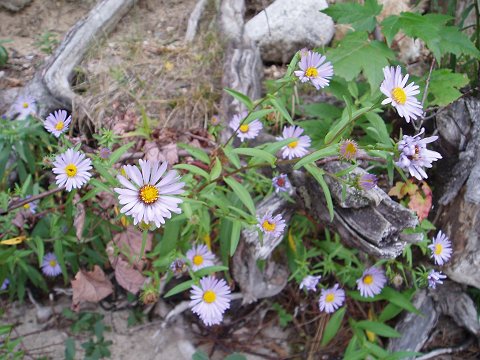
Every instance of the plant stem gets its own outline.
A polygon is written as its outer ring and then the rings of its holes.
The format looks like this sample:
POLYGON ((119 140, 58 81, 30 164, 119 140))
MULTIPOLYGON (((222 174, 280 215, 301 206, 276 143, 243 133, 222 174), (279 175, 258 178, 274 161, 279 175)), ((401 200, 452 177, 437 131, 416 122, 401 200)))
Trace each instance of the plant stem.
POLYGON ((21 207, 24 205, 43 198, 61 191, 65 189, 64 187, 59 187, 61 188, 57 188, 49 190, 37 195, 31 196, 31 197, 9 205, 7 209, 6 210, 0 209, 0 215, 2 215, 6 214, 11 211, 21 207))

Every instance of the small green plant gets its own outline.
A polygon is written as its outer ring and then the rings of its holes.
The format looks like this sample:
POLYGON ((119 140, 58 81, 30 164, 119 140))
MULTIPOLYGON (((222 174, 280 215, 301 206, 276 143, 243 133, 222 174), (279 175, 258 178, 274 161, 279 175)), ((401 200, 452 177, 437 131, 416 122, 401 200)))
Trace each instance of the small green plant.
POLYGON ((40 35, 39 35, 35 43, 35 47, 36 46, 43 52, 48 55, 52 54, 55 47, 59 44, 59 40, 57 38, 57 34, 54 33, 49 31, 47 31, 40 35))
POLYGON ((3 45, 5 43, 7 43, 11 41, 12 40, 1 40, 0 38, 0 67, 5 66, 8 60, 8 53, 6 49, 3 45))

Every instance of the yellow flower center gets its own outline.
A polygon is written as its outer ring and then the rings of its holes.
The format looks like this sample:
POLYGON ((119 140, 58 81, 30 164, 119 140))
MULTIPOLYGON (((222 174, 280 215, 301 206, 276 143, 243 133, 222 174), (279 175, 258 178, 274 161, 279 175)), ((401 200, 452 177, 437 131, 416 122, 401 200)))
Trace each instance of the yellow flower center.
POLYGON ((335 297, 336 296, 332 293, 328 293, 330 294, 327 294, 325 298, 325 302, 330 303, 334 301, 335 297))
POLYGON ((208 290, 204 292, 203 297, 204 302, 209 303, 209 304, 214 302, 216 299, 216 295, 213 291, 209 290, 208 290))
POLYGON ((51 267, 55 267, 57 264, 57 262, 55 260, 51 260, 50 262, 49 260, 49 264, 51 267))
POLYGON ((368 275, 364 276, 363 280, 364 284, 369 285, 373 282, 373 276, 371 275, 368 275))
POLYGON ((30 204, 28 203, 23 205, 24 209, 29 209, 30 208, 30 204))
POLYGON ((318 72, 317 68, 313 67, 309 67, 305 72, 305 75, 308 77, 318 77, 318 72))
POLYGON ((435 245, 435 249, 434 251, 435 255, 440 255, 442 253, 443 249, 443 248, 442 244, 437 244, 435 245))
POLYGON ((262 225, 263 229, 268 232, 273 232, 275 230, 276 226, 276 224, 274 223, 272 223, 267 220, 265 220, 262 225))
POLYGON ((290 143, 289 142, 288 147, 291 149, 293 149, 297 147, 298 143, 298 141, 294 141, 290 143))
POLYGON ((198 266, 202 264, 204 260, 202 256, 200 255, 195 255, 192 260, 194 265, 198 266))
POLYGON ((68 164, 65 168, 66 174, 69 177, 74 177, 77 173, 78 169, 77 169, 76 165, 72 164, 68 164))
POLYGON ((61 131, 64 127, 64 123, 61 121, 60 121, 55 125, 55 129, 58 131, 61 131))
POLYGON ((22 105, 24 109, 25 107, 25 109, 29 107, 29 104, 26 102, 25 101, 22 105))
POLYGON ((353 142, 347 142, 344 149, 345 153, 344 156, 348 158, 352 158, 356 155, 357 151, 357 148, 353 142))
POLYGON ((239 129, 242 133, 244 133, 248 132, 249 128, 249 125, 247 124, 243 124, 245 125, 241 125, 239 129))
POLYGON ((159 196, 159 192, 157 188, 151 185, 144 185, 140 190, 139 192, 139 196, 141 201, 146 204, 151 204, 158 200, 159 196))
POLYGON ((393 99, 399 104, 404 105, 406 102, 407 96, 405 92, 402 88, 397 87, 393 89, 391 93, 393 99))

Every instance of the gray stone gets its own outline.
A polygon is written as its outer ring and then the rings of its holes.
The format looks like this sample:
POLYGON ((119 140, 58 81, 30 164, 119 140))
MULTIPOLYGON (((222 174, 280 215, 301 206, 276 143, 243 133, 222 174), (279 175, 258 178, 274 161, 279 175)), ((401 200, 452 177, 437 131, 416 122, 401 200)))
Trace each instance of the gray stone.
POLYGON ((245 28, 245 35, 249 38, 257 42, 260 48, 263 61, 286 63, 290 61, 295 52, 305 47, 310 48, 322 46, 328 44, 334 35, 334 24, 332 18, 318 11, 328 7, 326 0, 277 0, 246 23, 245 28))
POLYGON ((32 0, 0 0, 0 6, 8 10, 13 11, 18 11, 22 10, 25 6, 32 2, 32 0))

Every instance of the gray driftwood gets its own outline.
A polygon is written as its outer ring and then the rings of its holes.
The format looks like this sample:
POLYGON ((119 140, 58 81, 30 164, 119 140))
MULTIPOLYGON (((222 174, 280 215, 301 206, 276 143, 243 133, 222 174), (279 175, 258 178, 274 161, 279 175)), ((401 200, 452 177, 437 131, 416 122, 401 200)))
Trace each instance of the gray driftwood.
POLYGON ((191 42, 194 39, 197 32, 198 25, 203 14, 205 7, 207 3, 207 0, 198 0, 193 10, 190 15, 184 40, 187 42, 191 42))
POLYGON ((480 165, 480 100, 472 98, 462 98, 451 105, 437 115, 437 122, 443 159, 438 165, 436 175, 436 187, 440 193, 444 194, 439 201, 441 206, 437 215, 438 219, 437 226, 451 238, 453 244, 454 254, 445 271, 450 278, 460 283, 466 284, 480 288, 480 165))
MULTIPOLYGON (((402 234, 403 229, 416 227, 418 220, 414 213, 394 201, 382 190, 377 188, 367 191, 362 191, 347 187, 344 199, 342 195, 342 186, 338 181, 326 176, 325 177, 334 201, 334 217, 331 223, 330 217, 323 192, 317 181, 311 176, 303 172, 294 171, 291 178, 293 184, 297 189, 297 193, 306 211, 318 221, 327 225, 340 234, 342 240, 348 245, 363 251, 378 258, 394 258, 401 254, 407 242, 413 242, 422 240, 420 236, 402 234)), ((349 166, 345 163, 335 161, 323 166, 330 173, 335 173, 349 166)), ((357 168, 352 172, 352 176, 366 174, 361 168, 357 168)))
POLYGON ((388 348, 389 351, 413 351, 417 352, 421 350, 427 342, 431 333, 434 329, 440 316, 443 315, 447 316, 459 326, 469 331, 473 336, 478 337, 480 334, 480 325, 478 321, 478 316, 474 302, 468 295, 464 293, 461 286, 451 281, 447 281, 436 289, 420 290, 414 297, 413 304, 420 312, 420 314, 406 313, 394 328, 403 335, 398 338, 392 338, 389 343, 388 348))
MULTIPOLYGON (((29 95, 36 99, 38 106, 38 116, 43 119, 50 111, 60 108, 72 110, 72 103, 81 103, 80 98, 72 91, 70 83, 74 75, 74 70, 80 63, 92 45, 102 37, 112 30, 117 23, 131 8, 136 0, 102 0, 92 9, 86 17, 75 24, 69 31, 55 52, 42 68, 37 72, 32 80, 20 91, 19 95, 29 95)), ((8 115, 14 115, 14 110, 12 106, 8 111, 8 115)))

